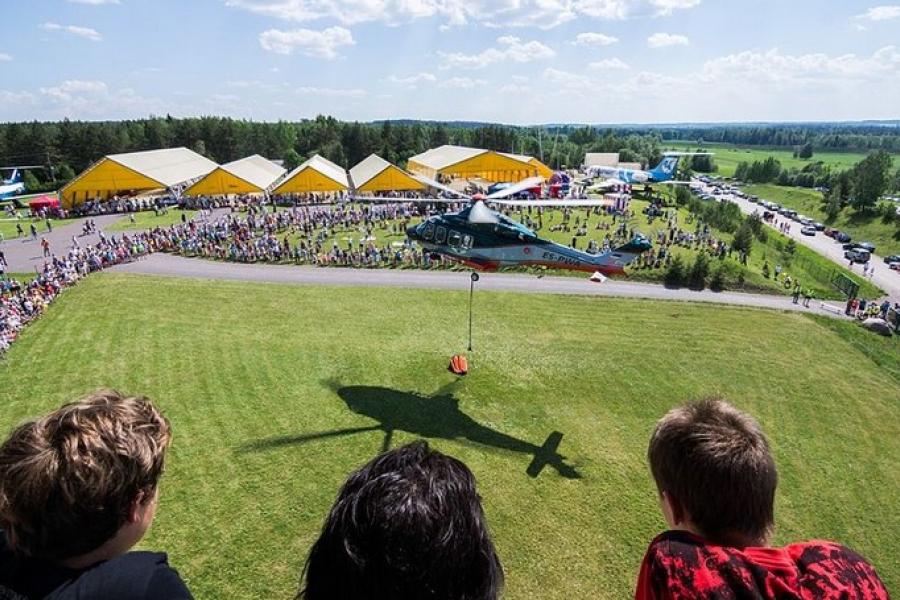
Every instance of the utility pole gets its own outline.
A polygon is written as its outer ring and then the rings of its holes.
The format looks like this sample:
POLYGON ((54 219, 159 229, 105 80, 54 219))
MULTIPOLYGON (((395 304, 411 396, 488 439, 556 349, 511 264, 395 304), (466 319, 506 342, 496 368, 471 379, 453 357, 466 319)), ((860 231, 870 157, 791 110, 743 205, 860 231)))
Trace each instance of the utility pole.
POLYGON ((478 273, 472 272, 470 276, 470 286, 469 309, 469 333, 468 350, 469 352, 473 351, 472 339, 473 323, 473 305, 474 285, 479 279, 478 273))

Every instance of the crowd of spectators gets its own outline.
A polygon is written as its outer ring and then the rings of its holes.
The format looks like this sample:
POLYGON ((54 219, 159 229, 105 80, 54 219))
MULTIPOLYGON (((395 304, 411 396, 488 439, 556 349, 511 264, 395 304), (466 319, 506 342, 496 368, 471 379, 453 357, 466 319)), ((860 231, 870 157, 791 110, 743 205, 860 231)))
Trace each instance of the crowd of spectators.
POLYGON ((18 337, 21 331, 28 323, 41 316, 47 307, 65 289, 75 285, 87 274, 118 264, 132 260, 151 251, 144 235, 103 236, 97 245, 74 246, 63 255, 52 255, 37 274, 29 280, 14 278, 0 278, 0 354, 1 356, 18 337))

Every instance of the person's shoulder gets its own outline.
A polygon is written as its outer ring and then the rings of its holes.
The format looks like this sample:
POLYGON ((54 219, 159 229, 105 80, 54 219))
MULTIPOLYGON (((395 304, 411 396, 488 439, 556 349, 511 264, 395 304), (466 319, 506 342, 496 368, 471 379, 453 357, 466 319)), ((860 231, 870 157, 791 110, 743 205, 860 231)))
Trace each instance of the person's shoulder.
MULTIPOLYGON (((193 597, 179 575, 169 564, 165 553, 134 551, 97 565, 83 572, 72 584, 78 591, 78 597, 87 597, 101 599, 130 598, 144 600, 185 600, 193 597)), ((63 592, 58 598, 68 598, 63 592)))
POLYGON ((889 598, 888 592, 872 564, 854 550, 833 541, 814 540, 790 545, 785 547, 801 574, 801 584, 804 588, 817 591, 819 598, 851 598, 865 600, 877 600, 889 598))

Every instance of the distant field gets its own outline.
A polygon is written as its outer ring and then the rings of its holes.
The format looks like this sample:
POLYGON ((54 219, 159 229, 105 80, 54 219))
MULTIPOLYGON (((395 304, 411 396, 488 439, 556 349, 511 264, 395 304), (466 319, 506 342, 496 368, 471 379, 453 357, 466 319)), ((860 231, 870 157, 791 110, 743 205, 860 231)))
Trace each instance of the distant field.
MULTIPOLYGON (((812 159, 800 159, 794 158, 792 149, 743 148, 725 144, 705 143, 704 148, 715 154, 714 159, 718 167, 717 175, 729 177, 733 176, 739 162, 750 162, 764 160, 771 156, 779 160, 783 168, 796 168, 800 169, 811 162, 821 161, 834 168, 843 169, 850 168, 865 157, 867 153, 855 152, 845 152, 815 151, 812 159)), ((663 146, 680 150, 697 150, 697 144, 686 142, 666 142, 663 146)))
POLYGON ((475 294, 475 345, 469 377, 456 381, 445 369, 451 353, 465 349, 467 291, 311 287, 142 277, 106 273, 92 276, 64 294, 0 361, 1 431, 103 385, 150 396, 165 410, 175 429, 157 519, 142 548, 164 550, 199 598, 292 598, 307 553, 346 474, 379 452, 384 436, 379 429, 302 443, 304 434, 394 424, 393 447, 424 436, 438 449, 459 457, 473 469, 507 576, 505 600, 619 599, 631 597, 643 552, 664 523, 646 462, 646 444, 656 418, 685 399, 721 393, 758 417, 771 440, 780 473, 776 507, 775 544, 826 537, 846 543, 873 561, 889 589, 900 589, 900 495, 899 340, 874 337, 853 324, 811 319, 799 314, 672 302, 480 292, 475 294), (564 434, 559 451, 582 478, 566 479, 549 466, 535 479, 524 473, 535 452, 553 430, 564 434))
POLYGON ((896 237, 897 227, 895 222, 886 222, 879 216, 862 216, 846 207, 834 221, 829 221, 821 206, 822 193, 802 188, 785 187, 767 184, 765 185, 749 185, 742 189, 749 193, 796 210, 816 220, 849 233, 856 242, 868 241, 875 244, 878 255, 900 254, 900 238, 896 237))

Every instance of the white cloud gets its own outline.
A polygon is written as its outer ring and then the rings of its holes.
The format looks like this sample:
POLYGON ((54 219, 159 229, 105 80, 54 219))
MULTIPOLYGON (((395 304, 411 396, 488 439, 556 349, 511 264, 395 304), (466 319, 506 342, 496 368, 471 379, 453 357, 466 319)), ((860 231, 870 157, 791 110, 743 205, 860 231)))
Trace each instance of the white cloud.
POLYGON ((497 39, 498 47, 490 48, 476 54, 450 53, 438 52, 442 59, 442 68, 480 69, 496 63, 509 61, 523 63, 552 58, 557 54, 552 48, 538 41, 523 42, 520 38, 513 36, 503 36, 497 39))
POLYGON ((615 37, 600 33, 589 32, 577 34, 573 43, 576 45, 598 47, 608 46, 616 43, 620 40, 615 37))
POLYGON ((890 20, 900 18, 900 5, 883 5, 870 8, 868 11, 855 17, 857 19, 876 21, 890 20))
POLYGON ((661 16, 672 14, 675 10, 681 10, 693 8, 700 4, 702 0, 650 0, 650 3, 658 10, 657 14, 661 16))
POLYGON ((260 34, 259 39, 262 48, 275 53, 288 55, 296 52, 309 57, 332 59, 338 56, 337 50, 343 46, 353 46, 355 42, 350 31, 342 27, 331 27, 321 31, 306 29, 285 30, 271 29, 260 34))
POLYGON ((71 3, 90 5, 105 5, 120 4, 119 0, 66 0, 71 3))
POLYGON ((9 62, 13 60, 13 58, 10 54, 4 53, 0 53, 0 62, 9 62))
POLYGON ((438 86, 442 88, 457 89, 473 89, 473 88, 486 85, 488 81, 481 79, 474 79, 466 77, 454 77, 441 81, 438 86))
POLYGON ((387 82, 395 84, 404 85, 410 87, 416 87, 421 83, 433 83, 438 79, 434 74, 427 72, 421 72, 415 75, 405 76, 391 75, 385 79, 387 82))
POLYGON ((603 59, 589 63, 589 67, 592 69, 605 70, 629 70, 630 66, 619 58, 611 58, 609 59, 603 59))
POLYGON ((650 48, 657 48, 682 45, 680 46, 685 46, 689 45, 689 39, 683 35, 664 33, 655 33, 647 38, 647 43, 650 48))
POLYGON ((40 88, 40 93, 54 99, 66 101, 70 100, 75 96, 80 96, 108 92, 108 87, 104 82, 98 81, 72 80, 66 80, 57 86, 40 88))
POLYGON ((93 41, 98 42, 102 40, 102 35, 95 29, 87 27, 71 25, 62 25, 52 22, 45 22, 39 27, 42 29, 48 31, 59 31, 64 32, 93 41))
POLYGON ((333 97, 356 98, 366 97, 367 93, 364 89, 347 89, 323 87, 304 86, 297 88, 297 94, 306 95, 333 97))
POLYGON ((610 20, 620 20, 635 16, 667 15, 678 9, 692 8, 701 0, 224 0, 226 6, 246 10, 286 21, 303 23, 320 20, 331 20, 347 25, 376 21, 393 25, 421 19, 438 18, 444 21, 443 27, 476 23, 497 28, 518 27, 536 27, 548 29, 579 18, 610 20))
POLYGON ((799 55, 782 54, 776 47, 765 52, 747 51, 729 55, 705 62, 701 74, 708 79, 735 78, 793 85, 800 83, 808 85, 848 84, 860 80, 895 79, 900 69, 900 49, 894 46, 885 46, 868 57, 848 54, 833 56, 822 53, 799 55))

